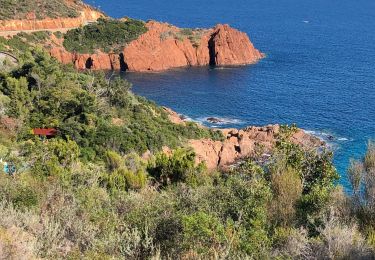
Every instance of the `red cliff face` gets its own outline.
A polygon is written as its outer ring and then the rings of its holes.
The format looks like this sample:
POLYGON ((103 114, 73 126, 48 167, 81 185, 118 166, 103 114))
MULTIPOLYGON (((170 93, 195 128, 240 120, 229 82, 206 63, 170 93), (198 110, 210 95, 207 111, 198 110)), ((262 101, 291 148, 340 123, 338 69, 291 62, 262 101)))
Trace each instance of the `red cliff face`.
POLYGON ((187 37, 181 37, 177 40, 175 36, 179 33, 180 29, 166 24, 155 22, 149 22, 147 25, 148 31, 137 39, 126 46, 123 52, 125 61, 128 65, 129 71, 160 71, 178 67, 209 65, 209 55, 208 42, 209 38, 208 33, 202 36, 199 40, 199 46, 195 47, 187 37))
POLYGON ((209 42, 209 47, 211 51, 211 63, 217 66, 240 65, 252 63, 257 61, 263 57, 263 55, 259 50, 255 49, 248 36, 244 33, 232 28, 228 25, 217 25, 214 30, 214 32, 209 42))
POLYGON ((157 71, 161 71, 179 67, 212 65, 217 66, 240 65, 254 63, 264 56, 255 48, 246 34, 232 28, 228 25, 219 25, 212 29, 208 30, 197 30, 185 35, 181 29, 168 24, 151 21, 146 24, 148 31, 137 39, 125 47, 120 55, 98 52, 92 55, 86 54, 77 54, 73 55, 73 61, 70 60, 70 56, 59 47, 51 50, 51 54, 63 63, 74 63, 77 69, 92 69, 96 70, 103 69, 127 70, 135 72, 157 71))

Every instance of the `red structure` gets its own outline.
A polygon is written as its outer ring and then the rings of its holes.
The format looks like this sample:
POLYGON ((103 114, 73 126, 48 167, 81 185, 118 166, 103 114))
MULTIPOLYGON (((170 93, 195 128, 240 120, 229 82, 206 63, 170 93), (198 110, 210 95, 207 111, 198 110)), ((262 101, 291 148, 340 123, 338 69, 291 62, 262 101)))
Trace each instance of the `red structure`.
POLYGON ((44 129, 40 128, 36 128, 32 130, 32 131, 34 135, 43 136, 49 138, 53 137, 57 135, 57 130, 53 128, 46 128, 44 129))

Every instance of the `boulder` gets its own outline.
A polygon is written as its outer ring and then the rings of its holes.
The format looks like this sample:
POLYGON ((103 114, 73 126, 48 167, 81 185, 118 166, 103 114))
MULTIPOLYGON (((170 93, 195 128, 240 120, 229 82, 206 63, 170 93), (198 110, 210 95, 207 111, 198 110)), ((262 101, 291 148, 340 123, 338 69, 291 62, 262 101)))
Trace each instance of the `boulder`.
POLYGON ((189 146, 191 146, 194 150, 196 154, 196 163, 205 162, 208 169, 213 169, 217 168, 219 164, 220 158, 219 154, 221 153, 222 147, 222 142, 218 141, 214 141, 209 139, 203 139, 201 140, 190 140, 189 142, 189 146))
POLYGON ((223 123, 224 121, 218 118, 212 117, 210 117, 205 120, 208 121, 210 123, 214 124, 223 123))

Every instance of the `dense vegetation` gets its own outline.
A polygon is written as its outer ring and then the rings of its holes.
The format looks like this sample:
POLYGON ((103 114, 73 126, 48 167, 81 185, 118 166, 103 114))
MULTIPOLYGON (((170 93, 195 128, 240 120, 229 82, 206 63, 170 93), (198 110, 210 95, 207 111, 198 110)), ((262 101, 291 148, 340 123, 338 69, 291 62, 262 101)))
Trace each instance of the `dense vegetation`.
POLYGON ((103 19, 99 19, 97 23, 93 23, 80 28, 75 29, 68 31, 64 38, 64 47, 69 51, 83 53, 92 53, 98 49, 108 52, 113 51, 118 51, 127 44, 134 40, 147 31, 146 25, 142 21, 131 19, 130 18, 125 20, 103 19))
POLYGON ((28 45, 24 37, 19 36, 16 40, 0 40, 5 49, 18 55, 19 63, 0 72, 0 158, 16 166, 17 172, 11 177, 0 170, 0 259, 36 258, 59 259, 284 259, 373 259, 375 246, 375 204, 374 200, 375 146, 371 143, 363 160, 353 161, 349 173, 353 188, 353 194, 346 195, 336 183, 338 175, 332 163, 332 154, 328 151, 304 150, 288 140, 294 127, 283 127, 272 156, 266 161, 251 157, 230 171, 207 172, 204 164, 196 165, 194 152, 183 146, 187 138, 222 138, 220 134, 189 124, 185 126, 172 124, 163 109, 148 101, 131 93, 129 83, 115 77, 106 77, 102 74, 83 73, 59 64, 41 49, 28 45), (41 140, 29 133, 32 127, 56 127, 59 132, 57 137, 49 140, 41 140), (164 145, 176 149, 169 155, 159 152, 164 145), (139 156, 148 149, 153 153, 147 160, 139 156))
POLYGON ((21 32, 11 38, 7 39, 3 37, 0 37, 0 51, 5 51, 11 53, 12 53, 20 58, 22 58, 23 54, 28 51, 30 47, 34 47, 45 43, 46 41, 50 36, 50 32, 44 31, 37 31, 39 32, 34 32, 29 34, 27 33, 21 32))
POLYGON ((79 15, 78 11, 80 8, 81 1, 69 1, 73 3, 68 4, 63 0, 32 0, 34 1, 26 0, 0 0, 0 20, 23 19, 27 18, 27 14, 34 13, 37 19, 42 19, 47 17, 51 18, 66 17, 76 17, 79 15))
MULTIPOLYGON (((54 127, 59 129, 59 136, 76 141, 83 149, 83 155, 93 158, 97 155, 102 156, 106 149, 111 149, 121 153, 127 153, 133 151, 141 153, 147 150, 155 151, 160 150, 162 146, 177 147, 185 140, 191 138, 212 137, 216 139, 222 137, 216 132, 201 128, 191 122, 184 126, 172 124, 164 110, 141 97, 133 95, 130 91, 131 85, 117 77, 105 78, 103 74, 78 73, 71 67, 62 67, 54 60, 41 50, 36 49, 31 53, 26 51, 20 58, 22 65, 9 73, 0 76, 2 83, 0 90, 12 100, 7 112, 8 116, 22 120, 21 130, 27 139, 29 129, 35 127, 54 127)), ((13 46, 9 50, 17 49, 26 50, 29 46, 20 37, 10 40, 6 40, 4 44, 13 46)))

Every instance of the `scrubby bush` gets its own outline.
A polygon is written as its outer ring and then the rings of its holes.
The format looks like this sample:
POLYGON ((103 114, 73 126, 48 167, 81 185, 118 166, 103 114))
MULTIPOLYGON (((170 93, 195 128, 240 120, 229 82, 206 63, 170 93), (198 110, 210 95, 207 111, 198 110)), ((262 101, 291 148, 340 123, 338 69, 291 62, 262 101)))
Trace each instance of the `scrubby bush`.
POLYGON ((70 1, 70 4, 68 6, 64 1, 56 0, 39 0, 32 2, 25 0, 0 0, 0 20, 17 19, 26 19, 27 15, 31 13, 35 13, 37 19, 42 19, 47 17, 51 18, 68 17, 77 17, 79 14, 78 10, 83 7, 76 1, 70 1))
POLYGON ((147 31, 145 24, 141 21, 128 18, 124 21, 100 18, 96 23, 87 25, 81 28, 74 29, 67 32, 64 36, 64 46, 68 51, 84 53, 93 53, 94 51, 99 49, 106 52, 118 50, 125 46, 125 45, 138 38, 139 36, 147 31))
POLYGON ((302 195, 302 182, 296 170, 291 168, 287 169, 280 169, 276 172, 272 172, 271 181, 271 185, 273 192, 274 197, 270 204, 270 213, 275 224, 283 226, 289 225, 295 221, 296 211, 297 202, 299 201, 302 195))
POLYGON ((198 174, 203 171, 201 166, 195 167, 195 154, 192 150, 178 149, 170 156, 164 153, 159 153, 156 157, 154 161, 150 162, 148 169, 148 171, 158 184, 159 183, 165 186, 169 184, 187 181, 188 177, 194 175, 198 174))
POLYGON ((279 227, 275 229, 273 237, 273 250, 272 255, 275 257, 280 257, 288 259, 306 259, 310 258, 313 254, 310 243, 307 231, 303 228, 298 229, 294 228, 289 228, 279 227))
POLYGON ((319 238, 313 242, 313 249, 316 255, 321 259, 325 258, 332 259, 371 259, 373 254, 373 253, 366 243, 366 242, 363 236, 359 231, 356 224, 346 224, 341 222, 334 214, 334 212, 331 212, 324 221, 323 227, 319 230, 321 234, 319 238))
POLYGON ((183 216, 182 219, 183 231, 184 235, 185 247, 189 248, 195 251, 200 255, 204 255, 208 254, 207 249, 211 249, 220 248, 225 241, 225 230, 223 225, 217 217, 208 214, 203 212, 197 212, 190 215, 183 216), (192 240, 194 243, 192 244, 192 240))
POLYGON ((198 29, 184 28, 178 31, 168 31, 164 32, 160 35, 160 39, 163 41, 170 38, 175 39, 179 41, 184 41, 185 39, 189 39, 193 46, 193 47, 197 48, 200 46, 200 42, 203 35, 206 31, 203 29, 198 29))
POLYGON ((122 167, 123 161, 123 160, 120 155, 113 151, 107 151, 105 155, 105 159, 107 168, 111 171, 117 170, 118 169, 122 167))

